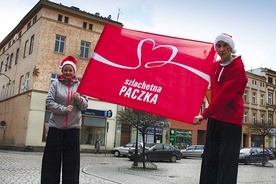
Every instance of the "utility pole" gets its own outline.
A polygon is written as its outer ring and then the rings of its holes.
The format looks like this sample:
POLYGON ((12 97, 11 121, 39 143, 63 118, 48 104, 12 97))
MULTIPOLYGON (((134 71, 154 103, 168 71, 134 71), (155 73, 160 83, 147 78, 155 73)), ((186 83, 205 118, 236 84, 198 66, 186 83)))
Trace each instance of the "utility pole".
POLYGON ((121 10, 119 9, 121 8, 116 8, 118 9, 117 20, 118 23, 119 19, 120 14, 123 14, 121 10))

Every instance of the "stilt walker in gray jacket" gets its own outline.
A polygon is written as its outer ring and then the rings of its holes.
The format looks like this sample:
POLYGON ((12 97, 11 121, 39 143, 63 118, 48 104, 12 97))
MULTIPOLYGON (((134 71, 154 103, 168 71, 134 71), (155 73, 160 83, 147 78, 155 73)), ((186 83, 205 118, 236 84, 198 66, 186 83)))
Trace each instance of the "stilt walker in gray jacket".
POLYGON ((81 120, 82 116, 81 111, 87 109, 88 105, 88 99, 84 96, 81 95, 76 92, 80 82, 76 77, 76 59, 72 56, 67 56, 60 62, 60 68, 62 73, 51 85, 46 100, 46 108, 52 112, 48 123, 49 127, 42 163, 41 180, 42 184, 60 184, 60 179, 61 167, 62 169, 62 184, 79 184, 80 156, 80 148, 79 139, 81 124, 81 120))

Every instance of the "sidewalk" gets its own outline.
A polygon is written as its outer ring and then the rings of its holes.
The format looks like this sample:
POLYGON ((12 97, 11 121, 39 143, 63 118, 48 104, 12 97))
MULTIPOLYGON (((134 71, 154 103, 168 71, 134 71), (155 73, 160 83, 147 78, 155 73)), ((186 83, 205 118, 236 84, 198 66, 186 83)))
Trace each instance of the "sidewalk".
POLYGON ((153 184, 175 184, 179 183, 190 184, 197 184, 199 179, 200 165, 201 161, 199 160, 192 159, 177 161, 176 163, 164 162, 154 162, 157 166, 157 170, 143 170, 140 168, 133 169, 131 166, 133 162, 128 160, 127 158, 115 158, 110 157, 109 162, 104 162, 94 163, 94 166, 84 168, 83 172, 97 177, 105 179, 113 183, 136 184, 146 183, 153 184), (185 169, 184 165, 189 169, 185 169), (186 162, 185 164, 182 162, 186 162))
MULTIPOLYGON (((131 169, 132 162, 127 159, 129 158, 119 157, 115 157, 110 154, 101 154, 81 153, 81 161, 80 184, 139 184, 143 183, 154 184, 199 184, 199 176, 201 163, 201 159, 183 159, 175 163, 165 162, 154 162, 157 166, 157 170, 149 170, 145 171, 140 169, 131 169)), ((17 152, 0 150, 0 184, 40 184, 40 174, 41 168, 42 152, 37 153, 31 152, 17 152)), ((269 161, 275 166, 273 167, 260 167, 252 165, 245 165, 241 164, 239 165, 238 184, 276 184, 276 160, 269 161)))
MULTIPOLYGON (((105 179, 105 180, 113 183, 136 184, 146 183, 153 184, 176 184, 180 183, 189 184, 199 184, 199 176, 201 163, 201 159, 183 159, 175 163, 165 162, 154 162, 158 168, 157 170, 150 170, 144 171, 140 169, 131 169, 132 162, 125 158, 116 158, 111 156, 111 158, 107 159, 109 162, 104 161, 96 163, 92 166, 85 167, 83 170, 84 173, 92 175, 96 177, 105 179)), ((240 164, 239 167, 238 180, 237 184, 276 184, 276 167, 262 167, 251 165, 246 165, 240 164)), ((276 164, 276 160, 269 161, 274 165, 276 164)))

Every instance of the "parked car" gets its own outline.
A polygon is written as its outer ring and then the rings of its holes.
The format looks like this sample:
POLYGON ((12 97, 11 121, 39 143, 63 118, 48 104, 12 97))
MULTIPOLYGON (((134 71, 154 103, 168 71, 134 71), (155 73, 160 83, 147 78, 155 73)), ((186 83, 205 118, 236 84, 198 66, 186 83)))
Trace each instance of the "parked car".
POLYGON ((269 149, 274 155, 275 157, 276 155, 276 148, 269 148, 269 149))
MULTIPOLYGON (((129 150, 135 149, 136 145, 136 142, 131 142, 123 146, 115 147, 111 150, 111 154, 114 154, 114 156, 119 157, 119 156, 123 156, 126 157, 128 153, 129 150)), ((141 149, 142 147, 142 143, 138 143, 138 148, 141 149)))
POLYGON ((269 159, 273 159, 274 157, 273 153, 269 150, 270 149, 265 148, 265 152, 263 155, 263 148, 259 147, 254 147, 252 148, 241 148, 240 151, 239 159, 239 163, 245 163, 243 164, 248 165, 252 163, 262 163, 264 166, 268 161, 269 159))
POLYGON ((192 157, 201 157, 202 159, 202 155, 204 151, 204 145, 192 145, 190 146, 186 149, 182 149, 181 151, 183 158, 192 157))
POLYGON ((265 154, 268 154, 269 161, 270 160, 274 159, 275 155, 274 154, 270 149, 266 148, 265 149, 265 154))
MULTIPOLYGON (((138 159, 141 161, 143 157, 141 156, 143 155, 145 160, 148 161, 170 161, 174 163, 175 162, 182 159, 182 155, 179 149, 176 149, 172 146, 167 144, 157 143, 153 143, 149 144, 145 144, 145 152, 144 156, 142 153, 142 149, 138 150, 138 159)), ((129 152, 127 155, 127 156, 130 160, 134 160, 135 156, 135 150, 129 150, 129 152)))

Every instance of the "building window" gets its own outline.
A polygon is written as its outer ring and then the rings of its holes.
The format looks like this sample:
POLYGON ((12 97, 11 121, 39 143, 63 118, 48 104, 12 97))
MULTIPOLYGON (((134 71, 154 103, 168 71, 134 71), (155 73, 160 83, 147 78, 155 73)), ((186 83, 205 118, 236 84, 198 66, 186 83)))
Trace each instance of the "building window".
POLYGON ((62 19, 62 15, 59 14, 58 17, 58 21, 60 21, 61 23, 62 19))
POLYGON ((9 56, 8 56, 6 61, 5 70, 6 72, 9 66, 9 56))
POLYGON ((246 89, 244 92, 244 102, 248 102, 248 91, 246 89))
POLYGON ((255 125, 256 121, 257 117, 256 118, 256 113, 253 113, 252 120, 252 121, 255 125))
POLYGON ((19 54, 19 47, 16 51, 15 62, 15 66, 18 62, 19 54))
POLYGON ((273 84, 273 78, 272 77, 268 77, 268 83, 273 84))
POLYGON ((181 149, 182 147, 182 149, 187 147, 188 145, 192 145, 192 131, 188 130, 174 129, 170 129, 170 138, 169 140, 171 145, 172 145, 177 148, 181 149))
POLYGON ((200 109, 200 114, 202 114, 204 112, 205 108, 205 102, 203 102, 200 109))
POLYGON ((81 141, 82 144, 86 144, 90 145, 95 143, 96 139, 99 139, 101 143, 101 145, 104 145, 105 141, 106 120, 105 118, 101 118, 92 116, 83 116, 83 125, 81 141))
POLYGON ((13 61, 13 54, 14 53, 10 54, 10 60, 9 65, 9 69, 11 69, 13 61))
POLYGON ((272 97, 272 93, 270 91, 268 94, 268 104, 272 105, 272 99, 273 101, 272 97))
POLYGON ((0 68, 0 72, 2 72, 3 64, 4 66, 4 61, 2 61, 1 64, 0 68))
POLYGON ((66 17, 65 15, 64 23, 68 23, 69 21, 69 17, 66 17))
POLYGON ((56 74, 51 74, 51 82, 50 80, 51 83, 55 81, 58 77, 60 75, 56 74))
POLYGON ((14 96, 14 93, 15 81, 12 81, 11 86, 11 90, 10 95, 11 97, 14 96))
POLYGON ((80 55, 81 58, 86 58, 87 59, 89 55, 90 45, 90 43, 83 41, 81 41, 81 45, 80 50, 81 50, 80 55))
POLYGON ((37 21, 37 16, 36 14, 33 18, 33 23, 34 25, 37 21))
POLYGON ((87 23, 85 22, 83 22, 83 28, 86 29, 87 27, 87 23))
POLYGON ((261 117, 261 123, 264 123, 265 121, 265 116, 262 112, 261 117))
POLYGON ((273 114, 269 114, 268 117, 268 123, 271 124, 273 123, 273 114))
POLYGON ((64 53, 65 45, 65 43, 66 37, 60 35, 56 35, 55 46, 54 51, 60 53, 64 53))
POLYGON ((248 123, 248 112, 246 111, 244 111, 244 123, 248 123))
MULTIPOLYGON (((154 127, 148 127, 146 131, 145 138, 146 142, 149 143, 161 143, 162 141, 163 130, 162 128, 154 127)), ((144 141, 142 139, 143 136, 141 132, 139 132, 138 139, 139 143, 140 142, 144 141)), ((180 144, 183 144, 183 139, 179 138, 178 139, 178 140, 180 144)))
POLYGON ((89 24, 89 30, 92 30, 93 28, 93 24, 89 24))
POLYGON ((31 25, 31 21, 29 22, 28 22, 27 26, 27 30, 30 29, 31 25))
POLYGON ((13 43, 14 44, 16 42, 17 38, 17 34, 15 34, 13 38, 12 44, 13 43))
POLYGON ((3 100, 5 97, 5 85, 2 86, 1 99, 3 100))
POLYGON ((9 98, 9 92, 10 84, 6 84, 6 87, 5 98, 9 98))
POLYGON ((264 82, 260 82, 260 85, 261 87, 265 87, 265 83, 264 82))
MULTIPOLYGON (((27 72, 25 76, 25 79, 23 83, 22 81, 21 89, 23 92, 27 91, 29 88, 29 82, 30 72, 27 72)), ((21 82, 23 78, 23 77, 22 75, 21 78, 21 82)))
POLYGON ((26 55, 26 50, 28 45, 28 41, 30 40, 26 40, 25 43, 24 50, 24 54, 23 56, 25 59, 26 55))
POLYGON ((18 93, 19 95, 21 88, 22 90, 23 80, 23 76, 24 78, 23 74, 21 77, 20 75, 20 82, 19 80, 20 84, 19 82, 20 86, 18 89, 18 93))
POLYGON ((260 97, 260 105, 264 105, 264 94, 261 94, 260 97))
POLYGON ((255 85, 256 85, 257 81, 253 79, 252 80, 252 84, 255 85))
POLYGON ((30 55, 33 51, 34 43, 34 34, 31 38, 29 49, 29 53, 30 55))
POLYGON ((255 104, 256 104, 256 92, 252 92, 252 103, 255 104))
POLYGON ((27 91, 29 88, 30 72, 27 72, 25 78, 25 90, 27 91))

